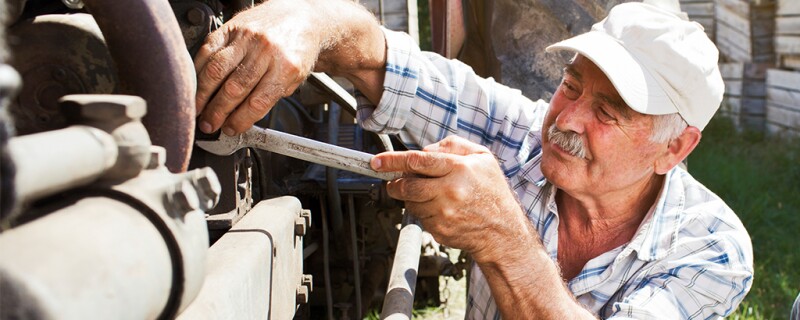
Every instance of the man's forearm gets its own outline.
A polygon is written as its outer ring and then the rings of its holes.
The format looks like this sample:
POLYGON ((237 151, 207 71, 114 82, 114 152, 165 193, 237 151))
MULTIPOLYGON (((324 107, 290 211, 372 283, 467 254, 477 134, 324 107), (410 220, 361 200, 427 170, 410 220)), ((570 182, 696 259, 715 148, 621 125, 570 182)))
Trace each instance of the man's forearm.
POLYGON ((316 71, 326 72, 332 75, 345 77, 373 103, 378 103, 383 90, 383 80, 385 75, 386 53, 386 47, 384 35, 374 16, 360 5, 351 1, 343 0, 321 0, 315 5, 315 9, 323 11, 325 16, 331 18, 324 26, 331 29, 325 30, 328 39, 323 39, 321 51, 315 67, 316 71))
POLYGON ((551 319, 555 318, 570 319, 596 319, 589 311, 579 305, 567 288, 561 277, 558 267, 552 261, 540 241, 536 232, 528 221, 520 221, 517 237, 512 237, 510 241, 501 242, 492 250, 488 252, 482 252, 475 258, 490 287, 495 301, 504 319, 551 319))

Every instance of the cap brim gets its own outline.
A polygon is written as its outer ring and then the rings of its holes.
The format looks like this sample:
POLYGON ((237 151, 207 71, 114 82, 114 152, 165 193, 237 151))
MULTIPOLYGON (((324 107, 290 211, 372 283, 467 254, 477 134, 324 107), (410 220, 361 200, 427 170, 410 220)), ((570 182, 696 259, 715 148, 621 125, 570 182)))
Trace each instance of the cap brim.
POLYGON ((653 76, 618 42, 606 34, 595 31, 591 31, 546 47, 546 51, 551 52, 559 50, 565 50, 574 51, 591 60, 608 78, 628 106, 639 113, 655 115, 678 113, 677 109, 653 76))

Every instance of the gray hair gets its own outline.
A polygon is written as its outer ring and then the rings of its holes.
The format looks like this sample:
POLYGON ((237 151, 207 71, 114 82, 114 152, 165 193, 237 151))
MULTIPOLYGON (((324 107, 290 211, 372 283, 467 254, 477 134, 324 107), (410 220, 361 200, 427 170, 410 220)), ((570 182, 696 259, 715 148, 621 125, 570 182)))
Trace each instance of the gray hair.
POLYGON ((653 115, 653 128, 650 140, 653 142, 659 143, 668 142, 680 136, 684 129, 688 127, 687 123, 677 112, 672 114, 658 115, 653 115))

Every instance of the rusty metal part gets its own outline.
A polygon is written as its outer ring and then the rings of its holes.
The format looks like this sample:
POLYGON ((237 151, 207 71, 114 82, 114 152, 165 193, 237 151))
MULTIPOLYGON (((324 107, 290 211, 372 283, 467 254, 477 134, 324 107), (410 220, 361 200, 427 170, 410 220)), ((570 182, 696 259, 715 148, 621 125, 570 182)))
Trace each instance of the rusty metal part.
POLYGON ((221 134, 219 140, 213 141, 196 141, 197 145, 205 150, 218 155, 228 155, 242 148, 251 147, 274 152, 295 158, 357 173, 385 180, 393 180, 399 178, 400 174, 396 172, 377 172, 371 169, 369 162, 374 155, 358 151, 344 148, 310 139, 292 135, 269 129, 259 128, 254 126, 243 133, 233 137, 221 134))
POLYGON ((214 208, 207 212, 208 229, 213 231, 212 242, 224 232, 237 223, 261 198, 253 194, 253 178, 254 172, 251 149, 242 149, 230 156, 218 156, 207 152, 197 147, 192 154, 192 168, 208 167, 213 168, 219 178, 220 186, 219 198, 214 208))
POLYGON ((196 78, 192 61, 185 47, 178 23, 167 1, 159 0, 86 0, 84 2, 89 12, 93 15, 104 35, 110 52, 118 68, 122 92, 139 96, 147 100, 148 110, 143 122, 150 133, 153 144, 165 147, 167 151, 167 167, 173 172, 181 172, 187 169, 189 157, 191 153, 195 122, 195 96, 196 78))
POLYGON ((103 37, 92 16, 85 14, 74 14, 70 15, 46 15, 22 22, 9 29, 9 37, 20 40, 9 43, 13 56, 11 65, 20 72, 25 85, 9 111, 14 116, 17 132, 21 135, 64 128, 67 124, 64 116, 58 104, 58 99, 67 94, 92 93, 113 93, 118 82, 116 72, 111 55, 106 48, 103 37))
POLYGON ((176 17, 180 27, 186 48, 187 48, 193 57, 202 45, 204 40, 208 34, 221 26, 221 21, 216 18, 214 11, 210 6, 202 2, 194 0, 178 0, 169 2, 176 17))

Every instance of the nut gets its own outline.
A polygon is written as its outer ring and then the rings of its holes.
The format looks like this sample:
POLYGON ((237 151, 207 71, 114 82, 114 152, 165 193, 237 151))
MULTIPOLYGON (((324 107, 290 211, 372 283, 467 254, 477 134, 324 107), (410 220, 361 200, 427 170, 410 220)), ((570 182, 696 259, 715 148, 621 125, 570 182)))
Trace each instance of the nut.
POLYGON ((296 291, 296 303, 299 304, 304 304, 308 302, 309 298, 309 290, 307 286, 303 285, 298 285, 296 291))
POLYGON ((145 100, 137 96, 104 94, 76 94, 72 95, 67 95, 58 100, 60 104, 69 118, 74 122, 84 124, 94 122, 128 122, 134 120, 139 122, 146 113, 146 104, 145 100))
POLYGON ((198 196, 192 184, 188 181, 182 179, 167 190, 166 198, 167 201, 165 206, 170 214, 174 217, 181 217, 186 214, 199 208, 200 202, 199 204, 198 196))
POLYGON ((313 291, 313 276, 309 274, 303 274, 302 276, 301 285, 305 286, 309 288, 309 291, 313 291))
POLYGON ((166 151, 164 147, 158 146, 150 146, 150 159, 146 167, 146 169, 150 170, 165 166, 166 156, 166 151))
POLYGON ((303 237, 306 234, 308 226, 310 226, 311 222, 311 216, 309 210, 302 210, 299 215, 295 220, 295 235, 303 237))
POLYGON ((221 186, 217 176, 213 170, 209 167, 206 167, 194 170, 190 172, 191 176, 191 182, 198 196, 199 204, 199 208, 204 211, 212 210, 218 202, 221 192, 221 186))
POLYGON ((186 15, 187 20, 194 26, 202 26, 205 21, 206 14, 203 11, 203 10, 197 7, 193 7, 188 10, 188 11, 186 15))

